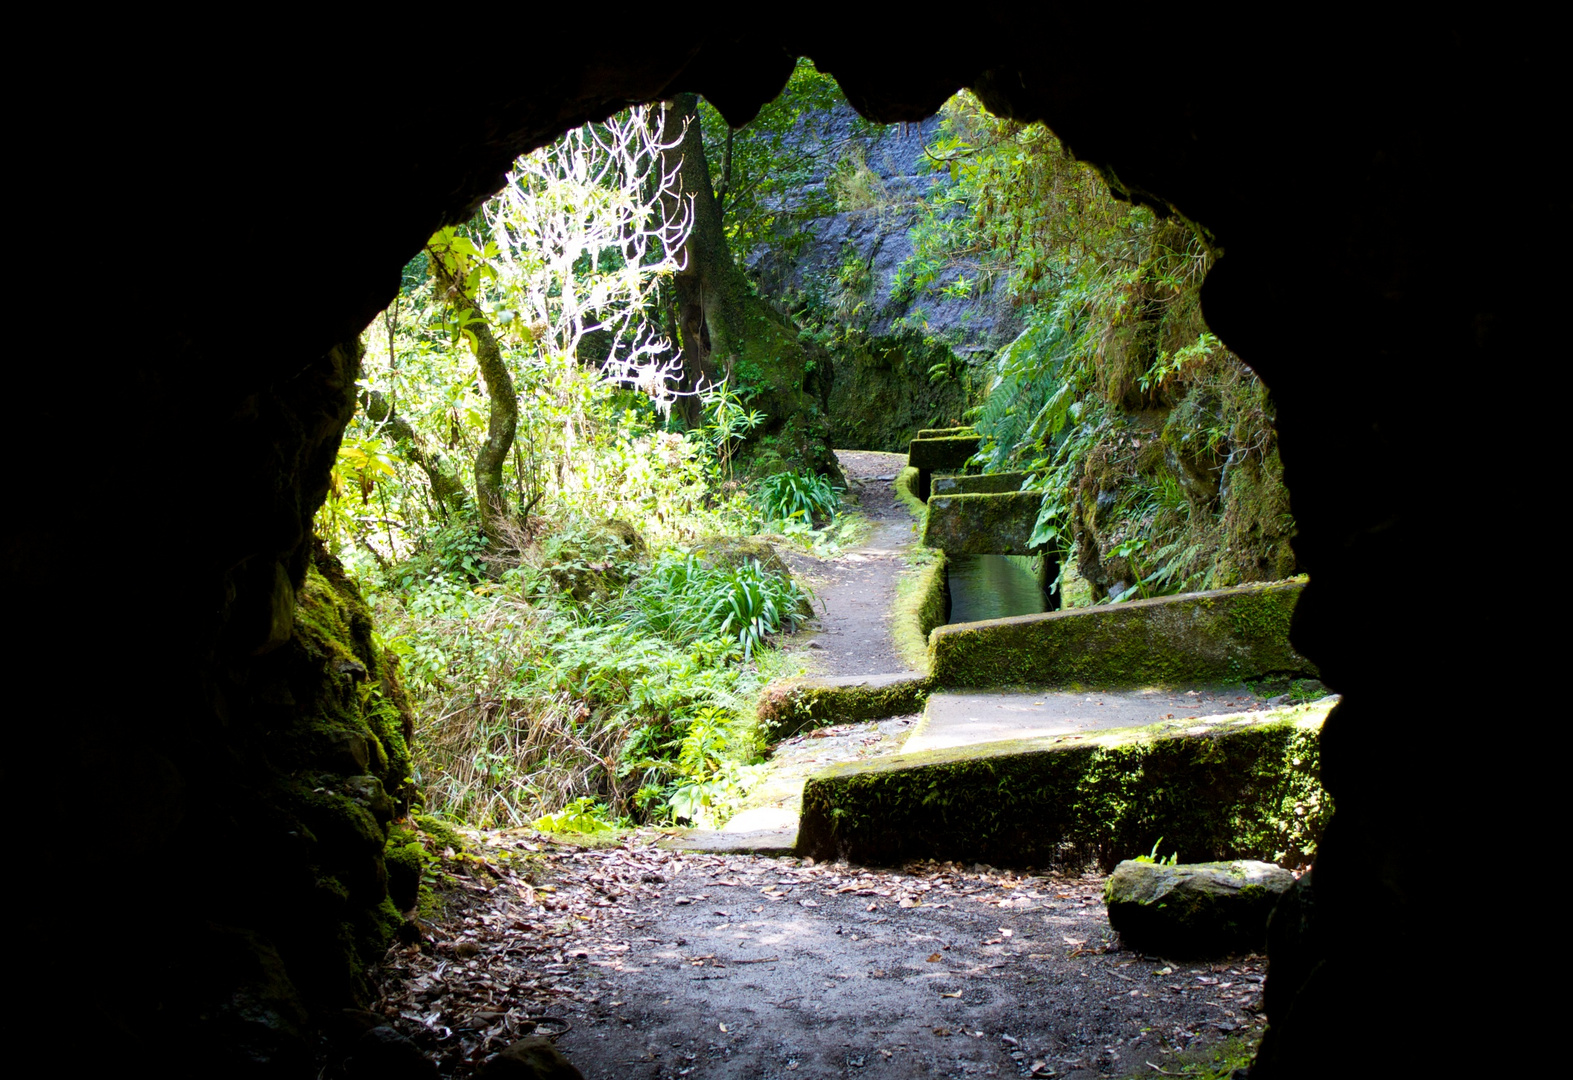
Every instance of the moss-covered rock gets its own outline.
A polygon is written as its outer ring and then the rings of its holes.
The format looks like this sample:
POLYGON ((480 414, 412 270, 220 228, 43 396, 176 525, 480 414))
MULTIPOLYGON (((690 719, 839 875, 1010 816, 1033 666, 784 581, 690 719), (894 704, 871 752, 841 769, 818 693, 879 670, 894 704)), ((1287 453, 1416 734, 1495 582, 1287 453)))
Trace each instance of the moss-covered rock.
POLYGON ((929 425, 962 416, 970 404, 970 370, 942 343, 925 341, 922 336, 908 332, 869 339, 856 334, 833 351, 833 376, 827 408, 832 438, 837 446, 900 452, 929 425), (931 380, 928 372, 937 365, 946 365, 961 372, 959 378, 931 380))
POLYGON ((1183 958, 1204 957, 1260 950, 1266 940, 1268 920, 1278 899, 1296 883, 1293 874, 1277 865, 1251 860, 1161 866, 1149 861, 1121 861, 1105 884, 1104 895, 1111 926, 1119 932, 1127 945, 1139 951, 1183 958))
POLYGON ((936 684, 947 688, 1015 685, 1114 687, 1238 680, 1282 673, 1317 674, 1314 665, 1294 649, 1289 640, 1290 619, 1305 583, 1290 582, 1261 586, 1247 586, 1097 607, 939 627, 930 635, 930 673, 936 684))
POLYGON ((936 495, 977 494, 992 494, 1012 492, 1019 492, 1030 474, 1017 472, 1006 472, 975 475, 958 474, 933 477, 931 484, 931 494, 936 495))
POLYGON ((414 722, 399 674, 397 657, 377 642, 366 603, 337 560, 318 544, 297 588, 290 641, 261 658, 250 680, 251 706, 262 732, 259 750, 275 771, 270 786, 253 792, 262 814, 244 842, 257 871, 249 892, 259 914, 254 917, 298 984, 311 989, 302 1003, 310 1012, 331 1011, 369 999, 368 968, 380 958, 398 921, 389 901, 386 856, 390 830, 411 799, 410 741, 414 722), (264 869, 289 866, 288 874, 264 869))
MULTIPOLYGON (((1012 492, 942 495, 936 492, 928 499, 923 538, 923 544, 953 554, 1007 554, 1026 555, 1036 553, 1028 545, 1041 506, 1042 496, 1036 492, 1012 492)), ((948 478, 935 477, 934 485, 948 478)))
POLYGON ((941 749, 834 766, 810 777, 804 784, 798 853, 819 858, 845 858, 866 864, 897 864, 915 858, 981 860, 1000 865, 1113 866, 1123 859, 1148 852, 1159 841, 1186 861, 1250 858, 1293 863, 1307 860, 1333 807, 1319 783, 1319 734, 1328 707, 1308 706, 1262 717, 1258 714, 1167 722, 1147 727, 941 749))

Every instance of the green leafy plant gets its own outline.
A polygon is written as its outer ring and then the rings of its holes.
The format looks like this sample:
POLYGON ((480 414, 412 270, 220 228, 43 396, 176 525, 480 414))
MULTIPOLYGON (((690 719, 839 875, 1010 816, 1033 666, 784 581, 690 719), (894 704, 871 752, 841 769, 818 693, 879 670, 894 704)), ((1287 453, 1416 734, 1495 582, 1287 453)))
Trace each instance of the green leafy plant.
POLYGON ((1177 850, 1165 859, 1157 854, 1163 838, 1159 837, 1149 854, 1136 856, 1132 861, 1142 863, 1173 866, 1178 864, 1178 855, 1177 850))
POLYGON ((574 800, 557 813, 540 816, 531 824, 539 831, 559 833, 592 834, 610 831, 616 827, 608 818, 607 806, 590 797, 581 797, 574 800))
POLYGON ((843 489, 831 483, 827 478, 803 469, 799 472, 779 473, 758 480, 755 489, 755 499, 762 512, 771 520, 799 519, 810 524, 816 519, 832 518, 838 513, 843 489))
POLYGON ((739 394, 731 389, 727 379, 709 388, 701 394, 704 423, 703 431, 724 477, 730 481, 732 474, 732 462, 737 447, 750 432, 764 422, 763 413, 748 409, 739 394))

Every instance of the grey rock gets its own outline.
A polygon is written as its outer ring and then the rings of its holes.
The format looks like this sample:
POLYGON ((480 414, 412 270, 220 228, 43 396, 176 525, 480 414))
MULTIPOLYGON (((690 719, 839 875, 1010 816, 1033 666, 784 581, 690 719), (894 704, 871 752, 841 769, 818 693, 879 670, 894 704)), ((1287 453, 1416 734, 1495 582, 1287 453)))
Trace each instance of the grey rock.
POLYGON ((1111 923, 1130 947, 1145 952, 1178 957, 1199 957, 1259 950, 1265 942, 1267 921, 1279 897, 1296 883, 1293 874, 1276 865, 1246 860, 1170 866, 1134 861, 1121 862, 1106 884, 1104 895, 1111 923))

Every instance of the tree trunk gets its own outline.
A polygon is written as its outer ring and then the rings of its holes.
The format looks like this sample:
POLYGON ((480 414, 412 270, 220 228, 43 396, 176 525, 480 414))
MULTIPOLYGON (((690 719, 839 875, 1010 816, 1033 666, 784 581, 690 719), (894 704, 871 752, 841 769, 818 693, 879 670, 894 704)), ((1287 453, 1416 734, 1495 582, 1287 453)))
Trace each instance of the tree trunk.
POLYGON ((490 402, 487 436, 477 453, 475 464, 476 497, 483 531, 496 540, 495 522, 508 512, 502 478, 503 467, 514 443, 518 420, 517 394, 497 341, 485 317, 450 271, 446 262, 438 253, 432 252, 431 267, 446 300, 455 314, 466 318, 464 329, 473 335, 474 349, 490 402))
MULTIPOLYGON (((679 171, 682 199, 692 201, 693 224, 684 248, 684 268, 675 275, 685 390, 692 392, 704 384, 729 375, 743 344, 744 300, 748 292, 747 281, 732 259, 705 155, 695 94, 680 94, 665 106, 666 131, 671 134, 688 122, 680 143, 663 152, 662 167, 679 171)), ((683 398, 683 416, 691 427, 699 422, 700 404, 696 396, 683 398)))
POLYGON ((370 391, 361 395, 361 406, 366 416, 385 430, 396 442, 400 455, 423 471, 427 477, 433 496, 444 511, 460 511, 469 504, 469 494, 447 454, 439 447, 431 447, 409 422, 392 409, 384 394, 378 391, 370 391))

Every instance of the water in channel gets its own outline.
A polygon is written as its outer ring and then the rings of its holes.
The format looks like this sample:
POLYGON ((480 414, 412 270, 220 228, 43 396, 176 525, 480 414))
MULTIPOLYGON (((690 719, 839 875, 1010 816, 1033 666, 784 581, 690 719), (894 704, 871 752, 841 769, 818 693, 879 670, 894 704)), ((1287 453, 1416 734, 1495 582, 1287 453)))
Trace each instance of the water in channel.
POLYGON ((1009 616, 1040 613, 1048 609, 1046 597, 1039 582, 1034 559, 1022 556, 984 554, 951 556, 948 560, 948 581, 950 597, 949 623, 970 622, 1009 616))

